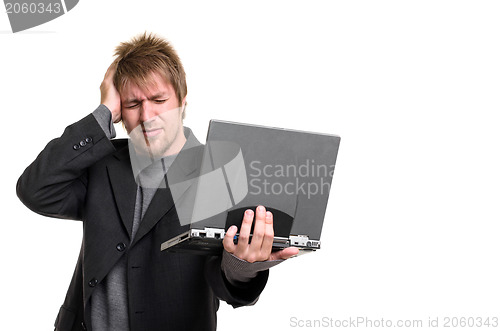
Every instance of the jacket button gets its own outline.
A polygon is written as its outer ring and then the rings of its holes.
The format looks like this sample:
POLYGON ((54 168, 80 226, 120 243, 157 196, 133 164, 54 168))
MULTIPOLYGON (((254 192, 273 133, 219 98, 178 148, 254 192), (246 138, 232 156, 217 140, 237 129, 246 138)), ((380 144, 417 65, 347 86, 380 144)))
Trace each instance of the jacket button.
POLYGON ((120 252, 124 251, 126 247, 126 244, 122 243, 118 243, 116 246, 116 249, 120 252))
POLYGON ((81 146, 77 144, 76 143, 73 147, 74 150, 78 150, 80 147, 81 146))
POLYGON ((81 141, 80 141, 79 145, 83 147, 88 143, 84 140, 83 140, 81 141))
POLYGON ((92 138, 91 137, 87 137, 86 139, 85 137, 85 141, 88 143, 92 142, 92 138))
POLYGON ((97 285, 98 281, 98 280, 94 278, 92 279, 88 282, 89 287, 90 286, 91 287, 95 287, 97 285))

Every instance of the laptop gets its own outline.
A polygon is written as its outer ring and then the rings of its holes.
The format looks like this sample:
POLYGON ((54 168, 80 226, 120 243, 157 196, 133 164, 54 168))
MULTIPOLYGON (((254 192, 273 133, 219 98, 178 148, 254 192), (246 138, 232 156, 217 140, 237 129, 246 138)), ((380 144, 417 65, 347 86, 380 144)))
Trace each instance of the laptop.
MULTIPOLYGON (((189 252, 199 254, 220 254, 223 248, 222 241, 230 226, 235 225, 240 229, 244 211, 249 208, 255 210, 258 205, 263 205, 273 213, 274 235, 273 250, 279 250, 288 247, 297 247, 302 252, 314 251, 321 248, 321 234, 340 142, 340 137, 336 135, 310 132, 217 120, 210 120, 206 143, 198 154, 198 168, 195 176, 190 175, 190 181, 168 178, 169 184, 181 225, 185 231, 161 243, 161 250, 171 252, 189 252)), ((232 239, 237 243, 239 233, 232 239)))

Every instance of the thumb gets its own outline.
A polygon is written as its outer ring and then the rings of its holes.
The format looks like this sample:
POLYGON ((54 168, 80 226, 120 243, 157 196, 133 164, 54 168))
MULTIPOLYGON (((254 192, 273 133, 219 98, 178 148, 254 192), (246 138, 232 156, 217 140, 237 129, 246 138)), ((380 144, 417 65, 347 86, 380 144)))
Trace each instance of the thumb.
POLYGON ((237 227, 233 225, 228 230, 223 240, 223 244, 224 248, 227 252, 232 253, 236 250, 236 245, 235 245, 233 240, 235 235, 236 235, 238 229, 237 227))
POLYGON ((291 257, 295 256, 299 253, 299 249, 295 247, 289 247, 282 250, 278 251, 272 253, 269 259, 270 261, 275 260, 280 260, 278 259, 285 260, 291 257))

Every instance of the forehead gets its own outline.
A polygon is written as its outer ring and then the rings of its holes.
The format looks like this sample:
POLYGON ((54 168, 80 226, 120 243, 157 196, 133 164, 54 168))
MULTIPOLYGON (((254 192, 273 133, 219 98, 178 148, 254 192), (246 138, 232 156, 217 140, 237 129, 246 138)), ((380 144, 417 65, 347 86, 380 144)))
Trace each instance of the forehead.
POLYGON ((175 95, 173 86, 164 76, 155 72, 151 72, 146 78, 143 82, 138 82, 130 80, 123 86, 120 92, 122 99, 127 99, 131 97, 136 97, 156 95, 160 93, 172 94, 175 95))

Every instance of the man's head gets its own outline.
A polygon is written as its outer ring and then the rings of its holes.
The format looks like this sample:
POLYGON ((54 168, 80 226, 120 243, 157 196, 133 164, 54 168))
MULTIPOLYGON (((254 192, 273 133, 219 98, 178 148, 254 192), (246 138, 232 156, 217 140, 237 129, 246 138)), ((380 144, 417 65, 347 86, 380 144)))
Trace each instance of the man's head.
MULTIPOLYGON (((153 73, 157 73, 164 79, 173 86, 180 108, 185 100, 187 93, 187 87, 184 69, 179 57, 173 47, 166 40, 151 33, 145 33, 133 38, 128 42, 123 42, 116 48, 115 53, 117 65, 114 80, 114 84, 120 93, 130 81, 142 88, 146 87, 151 82, 150 75, 153 73)), ((183 118, 186 116, 183 112, 183 118)))
POLYGON ((121 103, 121 118, 126 129, 139 152, 146 151, 155 158, 178 152, 185 140, 182 127, 182 122, 185 116, 185 102, 187 91, 184 69, 176 52, 168 42, 152 34, 146 33, 121 44, 116 48, 116 71, 114 77, 114 83, 120 95, 121 103))

